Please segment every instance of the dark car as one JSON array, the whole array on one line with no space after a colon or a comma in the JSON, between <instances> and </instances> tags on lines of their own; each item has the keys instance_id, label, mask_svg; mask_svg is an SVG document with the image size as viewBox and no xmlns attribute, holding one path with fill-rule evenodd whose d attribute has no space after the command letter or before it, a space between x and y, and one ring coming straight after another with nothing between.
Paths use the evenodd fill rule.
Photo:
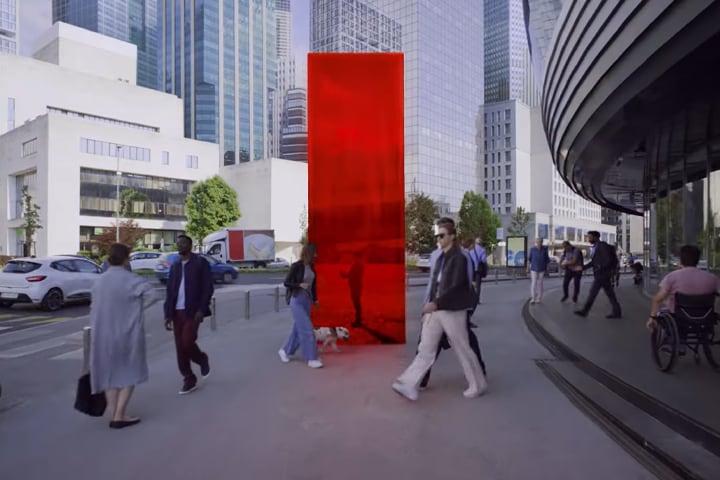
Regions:
<instances>
[{"instance_id":1,"label":"dark car","mask_svg":"<svg viewBox=\"0 0 720 480\"><path fill-rule=\"evenodd\" d=\"M546 276L552 273L558 273L559 271L559 265L558 261L556 257L551 256L547 268L546 272Z\"/></svg>"},{"instance_id":2,"label":"dark car","mask_svg":"<svg viewBox=\"0 0 720 480\"><path fill-rule=\"evenodd\" d=\"M236 268L220 261L208 255L200 254L210 265L214 282L231 283L237 278L238 273ZM156 277L161 283L165 284L168 280L171 265L179 260L179 253L165 253L159 257L155 270Z\"/></svg>"}]
</instances>

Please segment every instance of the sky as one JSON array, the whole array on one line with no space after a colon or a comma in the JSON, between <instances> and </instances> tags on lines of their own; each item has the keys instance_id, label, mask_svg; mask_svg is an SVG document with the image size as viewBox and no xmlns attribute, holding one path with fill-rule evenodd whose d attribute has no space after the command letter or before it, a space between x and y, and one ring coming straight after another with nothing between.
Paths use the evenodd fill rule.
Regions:
<instances>
[{"instance_id":1,"label":"sky","mask_svg":"<svg viewBox=\"0 0 720 480\"><path fill-rule=\"evenodd\" d=\"M51 0L20 0L20 54L27 56L32 54L34 45L39 35L45 30L51 26ZM309 50L309 32L310 0L291 0L291 8L293 19L293 33L292 38L293 50L296 60L297 84L301 87L306 86L306 56Z\"/></svg>"}]
</instances>

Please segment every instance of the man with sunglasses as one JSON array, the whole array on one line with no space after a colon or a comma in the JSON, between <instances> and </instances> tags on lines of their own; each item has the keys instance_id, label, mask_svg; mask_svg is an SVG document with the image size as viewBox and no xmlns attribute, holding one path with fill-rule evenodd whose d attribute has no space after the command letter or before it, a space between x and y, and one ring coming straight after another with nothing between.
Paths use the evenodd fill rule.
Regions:
<instances>
[{"instance_id":1,"label":"man with sunglasses","mask_svg":"<svg viewBox=\"0 0 720 480\"><path fill-rule=\"evenodd\" d=\"M477 338L472 329L473 325L471 319L475 309L467 311L467 326L469 345L477 357L484 375L486 375L486 367L482 357ZM431 253L429 282L426 288L423 304L429 303L431 299L432 284L438 259L443 251L438 244L438 248ZM467 250L461 248L461 250L467 261L468 278L471 286L475 277L475 272L471 257ZM454 219L447 217L443 217L436 222L435 230L436 234L436 240L441 240L438 230L441 226L455 226ZM440 353L444 349L449 349L450 347L446 334L443 334L437 348L436 360ZM431 369L429 369L423 378L419 386L422 389L426 389L429 382Z\"/></svg>"}]
</instances>

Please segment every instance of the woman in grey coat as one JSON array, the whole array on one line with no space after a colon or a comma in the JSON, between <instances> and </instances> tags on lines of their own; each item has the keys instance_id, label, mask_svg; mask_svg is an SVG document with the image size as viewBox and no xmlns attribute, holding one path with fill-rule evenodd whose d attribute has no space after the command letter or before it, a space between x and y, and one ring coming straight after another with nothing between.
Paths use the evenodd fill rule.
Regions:
<instances>
[{"instance_id":1,"label":"woman in grey coat","mask_svg":"<svg viewBox=\"0 0 720 480\"><path fill-rule=\"evenodd\" d=\"M109 261L110 267L107 272L98 278L92 290L91 319L92 327L90 361L90 374L93 393L105 392L109 410L112 414L110 428L122 428L139 423L141 419L126 416L126 408L135 386L148 380L148 368L146 358L144 319L144 309L159 299L148 282L125 269L129 261L130 248L121 244L113 244L110 249Z\"/></svg>"}]
</instances>

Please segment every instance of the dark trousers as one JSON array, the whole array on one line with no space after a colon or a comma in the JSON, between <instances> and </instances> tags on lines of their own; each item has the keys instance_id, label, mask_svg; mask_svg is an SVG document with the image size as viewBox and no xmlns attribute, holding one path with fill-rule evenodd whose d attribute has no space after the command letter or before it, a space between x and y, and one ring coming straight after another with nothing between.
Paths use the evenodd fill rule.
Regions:
<instances>
[{"instance_id":1,"label":"dark trousers","mask_svg":"<svg viewBox=\"0 0 720 480\"><path fill-rule=\"evenodd\" d=\"M361 298L362 292L359 290L352 290L351 294L353 306L355 310L355 322L353 326L357 327L362 325L362 311Z\"/></svg>"},{"instance_id":2,"label":"dark trousers","mask_svg":"<svg viewBox=\"0 0 720 480\"><path fill-rule=\"evenodd\" d=\"M199 365L205 365L208 361L208 357L205 353L201 351L196 342L198 337L199 322L194 319L187 316L185 310L177 310L173 319L173 330L179 371L187 382L194 384L198 380L191 369L191 361Z\"/></svg>"},{"instance_id":3,"label":"dark trousers","mask_svg":"<svg viewBox=\"0 0 720 480\"><path fill-rule=\"evenodd\" d=\"M579 294L582 272L575 272L566 270L564 275L563 286L563 300L567 299L569 295L569 286L572 281L573 283L573 301L577 302Z\"/></svg>"},{"instance_id":4,"label":"dark trousers","mask_svg":"<svg viewBox=\"0 0 720 480\"><path fill-rule=\"evenodd\" d=\"M477 303L479 304L480 302L481 294L482 278L478 275L476 275L474 285L475 283L475 287L477 296Z\"/></svg>"},{"instance_id":5,"label":"dark trousers","mask_svg":"<svg viewBox=\"0 0 720 480\"><path fill-rule=\"evenodd\" d=\"M468 314L467 320L467 324L469 344L471 348L476 355L478 359L484 375L486 375L486 367L483 361L478 341L476 336L470 327L470 322L471 314ZM446 336L444 333L439 343L435 358L437 359L444 348L444 346L448 345L448 341ZM428 369L420 384L421 387L426 387L429 381L431 369Z\"/></svg>"},{"instance_id":6,"label":"dark trousers","mask_svg":"<svg viewBox=\"0 0 720 480\"><path fill-rule=\"evenodd\" d=\"M604 275L602 276L595 276L588 295L583 311L587 313L589 312L600 290L604 290L612 306L612 314L619 316L621 315L621 308L617 300L612 283L613 279L611 275Z\"/></svg>"}]
</instances>

